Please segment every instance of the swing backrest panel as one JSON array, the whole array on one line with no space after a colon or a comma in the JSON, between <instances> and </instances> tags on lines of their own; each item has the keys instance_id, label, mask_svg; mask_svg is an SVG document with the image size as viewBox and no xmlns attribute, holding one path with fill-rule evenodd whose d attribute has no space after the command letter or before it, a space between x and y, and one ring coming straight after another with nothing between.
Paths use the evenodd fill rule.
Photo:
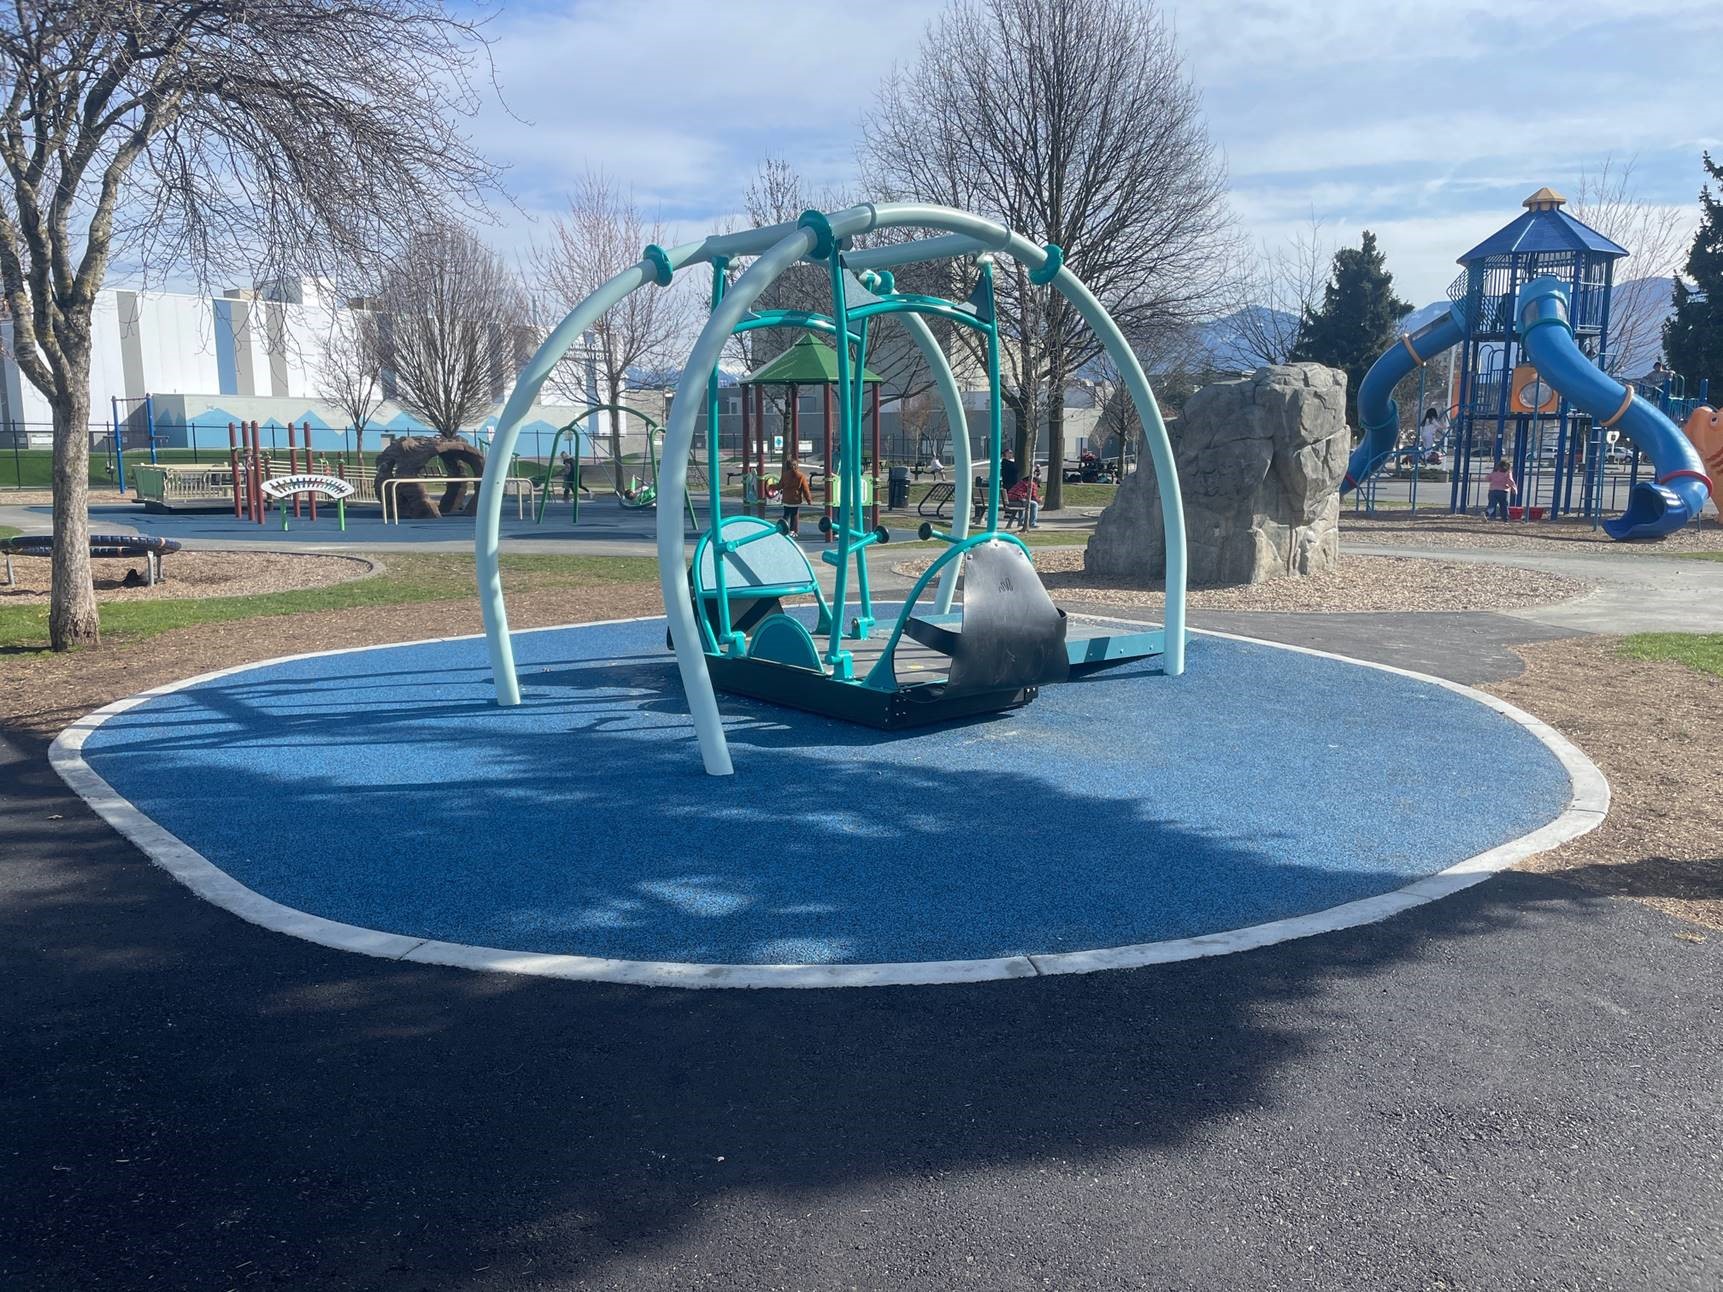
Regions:
<instances>
[{"instance_id":1,"label":"swing backrest panel","mask_svg":"<svg viewBox=\"0 0 1723 1292\"><path fill-rule=\"evenodd\" d=\"M814 593L818 587L814 570L798 544L787 535L777 532L777 525L757 517L736 516L723 519L721 534L726 541L769 530L773 533L724 555L725 590L731 597L785 596ZM707 595L716 593L715 544L702 542L696 568L696 589Z\"/></svg>"}]
</instances>

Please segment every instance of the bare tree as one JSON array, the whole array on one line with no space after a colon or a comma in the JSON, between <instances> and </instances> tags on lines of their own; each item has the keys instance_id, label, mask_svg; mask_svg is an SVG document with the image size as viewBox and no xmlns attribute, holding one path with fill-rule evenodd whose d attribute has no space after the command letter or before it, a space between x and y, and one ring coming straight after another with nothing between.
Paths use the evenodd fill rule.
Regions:
<instances>
[{"instance_id":1,"label":"bare tree","mask_svg":"<svg viewBox=\"0 0 1723 1292\"><path fill-rule=\"evenodd\" d=\"M1624 163L1607 156L1597 169L1581 173L1572 207L1572 215L1628 250L1631 258L1617 264L1610 311L1609 349L1604 358L1606 370L1624 380L1642 376L1651 362L1661 356L1662 327L1669 311L1671 283L1681 264L1690 238L1689 213L1679 207L1648 202L1641 197L1635 174L1637 158L1629 157Z\"/></svg>"},{"instance_id":2,"label":"bare tree","mask_svg":"<svg viewBox=\"0 0 1723 1292\"><path fill-rule=\"evenodd\" d=\"M88 554L87 474L92 309L112 262L129 263L143 271L187 270L201 280L241 272L279 277L370 263L413 215L486 187L495 171L475 157L449 116L477 105L466 71L477 31L434 0L58 0L9 6L0 20L0 153L9 183L0 186L0 277L19 369L52 406L55 552L48 627L55 650L100 641Z\"/></svg>"},{"instance_id":3,"label":"bare tree","mask_svg":"<svg viewBox=\"0 0 1723 1292\"><path fill-rule=\"evenodd\" d=\"M1207 134L1198 94L1186 75L1172 32L1153 4L1132 0L958 0L929 26L914 64L893 75L864 126L864 155L895 195L941 202L986 214L1062 247L1068 265L1102 300L1128 336L1141 339L1209 312L1225 249L1228 225L1223 168ZM1047 506L1062 502L1063 394L1068 379L1099 353L1099 343L1058 293L1029 284L1025 274L1005 273L998 284L1007 397L1019 415L1019 447L1026 460L1032 451L1038 401L1045 400L1050 465Z\"/></svg>"},{"instance_id":4,"label":"bare tree","mask_svg":"<svg viewBox=\"0 0 1723 1292\"><path fill-rule=\"evenodd\" d=\"M1323 233L1323 222L1312 212L1307 223L1283 245L1244 242L1237 248L1238 260L1226 280L1225 313L1216 326L1218 334L1228 341L1233 352L1254 366L1290 363L1305 318L1321 301L1330 272L1335 246Z\"/></svg>"},{"instance_id":5,"label":"bare tree","mask_svg":"<svg viewBox=\"0 0 1723 1292\"><path fill-rule=\"evenodd\" d=\"M548 240L534 248L531 259L540 288L565 312L611 277L639 261L644 247L665 242L663 224L647 218L630 193L599 171L588 171L579 181L565 213L551 221ZM593 330L597 375L604 403L620 405L631 370L668 367L690 323L689 295L678 286L633 293L605 314ZM621 413L609 413L609 430L615 489L624 488ZM558 379L564 384L577 383L576 398L585 398L585 373L572 373Z\"/></svg>"},{"instance_id":6,"label":"bare tree","mask_svg":"<svg viewBox=\"0 0 1723 1292\"><path fill-rule=\"evenodd\" d=\"M355 435L355 446L361 466L364 462L363 433L383 402L383 354L378 316L354 302L350 308L333 312L330 330L314 368L320 395L341 409Z\"/></svg>"},{"instance_id":7,"label":"bare tree","mask_svg":"<svg viewBox=\"0 0 1723 1292\"><path fill-rule=\"evenodd\" d=\"M383 370L392 381L392 396L445 438L455 438L463 427L476 423L500 396L521 365L529 335L529 309L518 278L500 257L463 226L446 222L415 232L401 256L386 270L378 303L383 318L378 329Z\"/></svg>"}]
</instances>

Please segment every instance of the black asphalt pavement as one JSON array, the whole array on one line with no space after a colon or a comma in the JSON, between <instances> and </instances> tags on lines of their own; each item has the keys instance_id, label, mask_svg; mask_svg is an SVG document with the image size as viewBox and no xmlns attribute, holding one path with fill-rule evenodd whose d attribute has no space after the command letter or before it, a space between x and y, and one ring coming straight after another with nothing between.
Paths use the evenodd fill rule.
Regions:
<instances>
[{"instance_id":1,"label":"black asphalt pavement","mask_svg":"<svg viewBox=\"0 0 1723 1292\"><path fill-rule=\"evenodd\" d=\"M1225 958L1134 971L963 986L804 992L682 992L485 975L350 956L257 929L185 892L87 811L46 765L43 746L14 739L0 753L0 1287L10 1290L267 1288L486 1289L618 1288L1695 1289L1723 1287L1723 937L1686 941L1683 927L1637 903L1591 896L1561 879L1512 873L1385 923Z\"/></svg>"}]
</instances>

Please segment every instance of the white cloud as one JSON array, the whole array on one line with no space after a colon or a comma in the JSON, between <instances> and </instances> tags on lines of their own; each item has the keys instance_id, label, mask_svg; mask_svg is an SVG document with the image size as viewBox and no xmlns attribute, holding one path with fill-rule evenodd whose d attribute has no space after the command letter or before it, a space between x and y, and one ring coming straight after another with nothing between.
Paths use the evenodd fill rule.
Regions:
<instances>
[{"instance_id":1,"label":"white cloud","mask_svg":"<svg viewBox=\"0 0 1723 1292\"><path fill-rule=\"evenodd\" d=\"M1641 155L1640 180L1650 200L1689 203L1698 183L1697 152L1723 142L1709 98L1671 68L1723 63L1723 7L1714 0L1524 0L1515 6L1449 0L1168 0L1166 6L1230 167L1235 207L1253 234L1283 239L1313 210L1349 241L1365 226L1378 232L1404 294L1421 302L1441 295L1461 251L1518 214L1518 200L1542 183L1572 186L1580 169L1607 156ZM936 0L870 0L859 26L804 0L560 0L543 8L504 10L492 27L499 85L514 115L492 107L473 123L478 146L511 166L508 182L523 210L501 213L498 245L520 246L587 166L599 166L629 186L683 238L698 237L736 210L756 161L770 153L787 157L815 187L855 188L856 126L894 63L912 58Z\"/></svg>"}]
</instances>

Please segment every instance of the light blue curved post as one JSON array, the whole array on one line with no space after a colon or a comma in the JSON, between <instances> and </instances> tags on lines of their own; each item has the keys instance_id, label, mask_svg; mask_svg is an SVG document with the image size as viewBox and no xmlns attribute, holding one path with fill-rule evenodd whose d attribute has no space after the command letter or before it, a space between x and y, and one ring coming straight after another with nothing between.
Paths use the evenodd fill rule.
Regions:
<instances>
[{"instance_id":1,"label":"light blue curved post","mask_svg":"<svg viewBox=\"0 0 1723 1292\"><path fill-rule=\"evenodd\" d=\"M498 422L480 486L475 531L476 576L497 701L506 707L521 703L500 578L500 528L504 483L523 421L549 374L578 338L615 305L646 284L655 281L656 267L652 260L643 259L606 282L576 307L546 338L522 370ZM673 264L697 252L701 244L691 244L669 253Z\"/></svg>"},{"instance_id":2,"label":"light blue curved post","mask_svg":"<svg viewBox=\"0 0 1723 1292\"><path fill-rule=\"evenodd\" d=\"M612 277L579 304L551 331L522 370L499 418L480 488L475 529L476 582L483 616L497 702L506 706L519 704L520 696L500 578L499 557L503 480L514 455L521 425L552 370L584 332L591 328L608 310L639 288L656 280L660 262L656 256L643 256L642 260ZM711 237L660 253L672 271L685 265L724 257L756 255L774 246L798 227L792 224ZM856 208L842 214L846 234L866 227L872 208ZM685 482L686 460L680 469Z\"/></svg>"},{"instance_id":3,"label":"light blue curved post","mask_svg":"<svg viewBox=\"0 0 1723 1292\"><path fill-rule=\"evenodd\" d=\"M683 561L684 543L679 517L686 488L686 471L700 398L721 358L723 347L751 304L776 277L812 249L815 235L809 230L794 228L774 246L762 254L733 284L714 307L683 368L663 446L657 527L657 541L661 588L671 636L706 771L713 775L730 775L733 769L695 618Z\"/></svg>"}]
</instances>

